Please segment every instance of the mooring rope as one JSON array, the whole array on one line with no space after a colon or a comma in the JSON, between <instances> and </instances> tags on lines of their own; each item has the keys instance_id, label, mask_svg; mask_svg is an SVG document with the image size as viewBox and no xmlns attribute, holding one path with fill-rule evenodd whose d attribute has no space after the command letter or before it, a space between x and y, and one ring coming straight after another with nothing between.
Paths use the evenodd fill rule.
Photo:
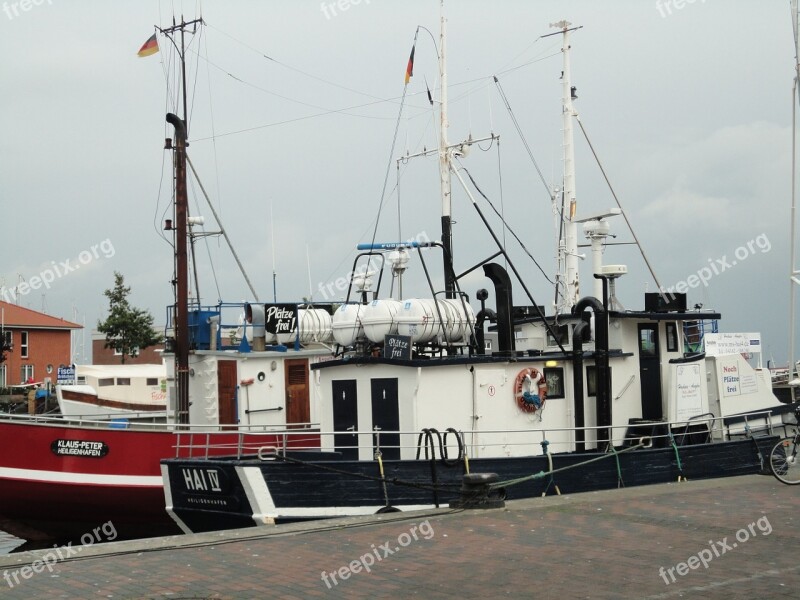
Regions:
<instances>
[{"instance_id":1,"label":"mooring rope","mask_svg":"<svg viewBox=\"0 0 800 600\"><path fill-rule=\"evenodd\" d=\"M683 472L682 463L679 452L678 447L671 432L670 432L669 436L671 444L675 452L676 462L679 473L677 480L678 482L683 481L688 481L686 477Z\"/></svg>"},{"instance_id":2,"label":"mooring rope","mask_svg":"<svg viewBox=\"0 0 800 600\"><path fill-rule=\"evenodd\" d=\"M641 438L639 443L635 445L612 454L606 454L578 463L564 467L547 471L541 471L537 473L501 482L493 483L489 485L490 489L495 489L515 485L529 481L543 478L547 476L583 466L614 456L644 447L649 447L650 443L650 438ZM646 444L644 440L648 440Z\"/></svg>"}]
</instances>

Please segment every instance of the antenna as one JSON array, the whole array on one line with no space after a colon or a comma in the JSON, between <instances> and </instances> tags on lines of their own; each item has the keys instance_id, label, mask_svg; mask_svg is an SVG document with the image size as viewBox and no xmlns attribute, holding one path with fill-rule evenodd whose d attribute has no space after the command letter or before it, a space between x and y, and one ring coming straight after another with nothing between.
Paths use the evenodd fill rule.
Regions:
<instances>
[{"instance_id":1,"label":"antenna","mask_svg":"<svg viewBox=\"0 0 800 600\"><path fill-rule=\"evenodd\" d=\"M20 294L19 290L20 286L20 283L25 283L26 281L22 274L18 273L17 272L18 280L16 287L15 302L15 303L18 307L19 305L19 298Z\"/></svg>"},{"instance_id":2,"label":"antenna","mask_svg":"<svg viewBox=\"0 0 800 600\"><path fill-rule=\"evenodd\" d=\"M155 27L172 42L179 54L181 63L182 91L183 120L186 125L188 134L187 88L186 81L185 56L185 45L184 36L189 26L192 26L191 33L194 35L197 31L199 25L204 25L203 19L201 18L186 22L182 19L181 23L176 24L173 16L173 26L166 28L161 28L157 26ZM176 31L180 31L180 48L172 37L172 36Z\"/></svg>"},{"instance_id":3,"label":"antenna","mask_svg":"<svg viewBox=\"0 0 800 600\"><path fill-rule=\"evenodd\" d=\"M309 302L313 302L313 290L311 280L311 270L310 263L309 246L310 245L306 244L307 269L308 274L309 294Z\"/></svg>"},{"instance_id":4,"label":"antenna","mask_svg":"<svg viewBox=\"0 0 800 600\"><path fill-rule=\"evenodd\" d=\"M273 267L272 271L273 287L273 302L277 304L276 281L276 263L275 244L274 223L273 208L273 204L271 201L270 206L271 236L272 254L272 259Z\"/></svg>"}]
</instances>

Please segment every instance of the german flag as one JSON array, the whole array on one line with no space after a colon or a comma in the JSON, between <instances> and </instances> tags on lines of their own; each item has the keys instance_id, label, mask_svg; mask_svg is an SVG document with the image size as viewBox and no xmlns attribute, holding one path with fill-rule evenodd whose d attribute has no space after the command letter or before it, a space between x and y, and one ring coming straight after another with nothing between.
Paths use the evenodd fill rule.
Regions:
<instances>
[{"instance_id":1,"label":"german flag","mask_svg":"<svg viewBox=\"0 0 800 600\"><path fill-rule=\"evenodd\" d=\"M145 57L157 53L159 49L155 32L142 46L138 52L138 57Z\"/></svg>"},{"instance_id":2,"label":"german flag","mask_svg":"<svg viewBox=\"0 0 800 600\"><path fill-rule=\"evenodd\" d=\"M405 84L408 84L410 79L413 75L413 68L415 49L415 44L412 49L408 63L406 72L405 77Z\"/></svg>"}]
</instances>

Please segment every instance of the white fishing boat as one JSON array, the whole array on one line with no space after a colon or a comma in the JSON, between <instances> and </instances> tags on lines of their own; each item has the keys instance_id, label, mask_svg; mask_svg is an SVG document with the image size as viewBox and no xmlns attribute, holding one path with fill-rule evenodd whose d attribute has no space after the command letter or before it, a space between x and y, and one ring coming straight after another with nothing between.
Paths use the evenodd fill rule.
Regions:
<instances>
[{"instance_id":1,"label":"white fishing boat","mask_svg":"<svg viewBox=\"0 0 800 600\"><path fill-rule=\"evenodd\" d=\"M362 244L351 273L364 273L377 264L372 277L353 278L346 302L333 314L332 329L339 348L335 359L314 365L313 387L319 400L320 448L299 449L267 442L256 456L200 457L218 448L213 438L185 444L194 457L162 460L166 508L184 532L268 524L281 520L364 514L474 501L488 506L512 498L760 472L791 408L773 396L768 369L754 368L739 354L704 346L704 326L722 318L714 311L687 308L685 294L646 293L641 310L623 310L614 303L616 285L627 272L626 265L603 265L602 253L616 209L579 217L576 203L572 133L574 89L570 80L570 23L558 22L565 62L562 74L565 164L557 303L553 314L545 315L485 217L475 197L477 185L469 186L456 160L473 141L449 144L442 127L439 147L443 205L441 242ZM458 271L452 258L449 176L455 176L496 243L489 258ZM592 270L597 282L589 296L578 295L578 224L592 246ZM419 257L419 272L430 285L427 297L403 298L401 281L413 272L409 254ZM495 291L461 289L461 281L480 268ZM444 289L435 289L428 274L432 262L444 264ZM484 351L488 324L498 338L495 352ZM442 67L441 122L446 124L446 79ZM381 282L384 277L397 281L387 296ZM443 16L439 63L443 66L445 20ZM495 309L485 306L492 295Z\"/></svg>"},{"instance_id":2,"label":"white fishing boat","mask_svg":"<svg viewBox=\"0 0 800 600\"><path fill-rule=\"evenodd\" d=\"M60 384L56 386L56 395L60 413L65 417L92 418L96 419L143 418L166 420L167 403L166 384L167 370L165 364L136 364L132 365L76 365L75 369L77 381L71 384Z\"/></svg>"}]
</instances>

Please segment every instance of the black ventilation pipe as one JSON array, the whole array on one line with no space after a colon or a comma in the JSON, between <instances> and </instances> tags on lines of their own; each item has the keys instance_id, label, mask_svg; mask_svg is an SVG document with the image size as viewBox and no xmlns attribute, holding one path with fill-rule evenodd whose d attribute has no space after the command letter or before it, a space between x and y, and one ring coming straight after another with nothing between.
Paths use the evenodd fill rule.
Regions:
<instances>
[{"instance_id":1,"label":"black ventilation pipe","mask_svg":"<svg viewBox=\"0 0 800 600\"><path fill-rule=\"evenodd\" d=\"M573 307L573 314L577 316L590 307L595 314L595 354L596 376L596 407L598 431L598 440L604 440L611 444L610 428L611 424L611 381L608 352L609 348L608 335L608 315L603 303L593 297L584 297ZM603 295L606 296L607 282L603 279Z\"/></svg>"},{"instance_id":2,"label":"black ventilation pipe","mask_svg":"<svg viewBox=\"0 0 800 600\"><path fill-rule=\"evenodd\" d=\"M576 451L581 452L585 451L585 432L583 428L585 425L584 406L583 363L583 343L584 335L589 332L589 324L585 321L581 320L575 327L573 331L573 343L572 347L573 359L573 376L574 404L576 435Z\"/></svg>"},{"instance_id":3,"label":"black ventilation pipe","mask_svg":"<svg viewBox=\"0 0 800 600\"><path fill-rule=\"evenodd\" d=\"M516 355L515 346L515 339L513 334L512 311L512 288L510 279L504 268L496 263L483 264L484 273L492 282L495 288L497 321L499 356L511 357Z\"/></svg>"}]
</instances>

